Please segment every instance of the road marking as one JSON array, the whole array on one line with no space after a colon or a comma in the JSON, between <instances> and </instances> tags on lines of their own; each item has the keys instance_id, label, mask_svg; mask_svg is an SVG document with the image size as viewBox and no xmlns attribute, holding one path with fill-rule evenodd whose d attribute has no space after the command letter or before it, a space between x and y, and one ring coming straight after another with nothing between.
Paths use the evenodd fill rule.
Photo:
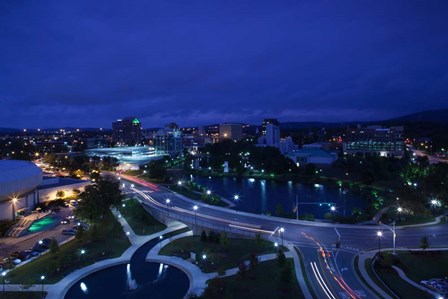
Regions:
<instances>
[{"instance_id":1,"label":"road marking","mask_svg":"<svg viewBox=\"0 0 448 299\"><path fill-rule=\"evenodd\" d=\"M321 275L315 262L310 262L312 270L319 284L328 298L332 299L336 299L336 298L331 292Z\"/></svg>"}]
</instances>

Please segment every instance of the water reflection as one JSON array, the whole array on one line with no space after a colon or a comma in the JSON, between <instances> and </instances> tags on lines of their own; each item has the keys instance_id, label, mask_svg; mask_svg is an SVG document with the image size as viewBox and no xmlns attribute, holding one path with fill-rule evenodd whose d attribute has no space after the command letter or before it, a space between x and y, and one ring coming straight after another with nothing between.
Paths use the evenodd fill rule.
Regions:
<instances>
[{"instance_id":1,"label":"water reflection","mask_svg":"<svg viewBox=\"0 0 448 299\"><path fill-rule=\"evenodd\" d=\"M283 210L286 217L296 218L296 207L298 207L298 215L313 214L315 218L319 218L323 219L325 214L329 212L329 206L336 206L341 208L333 212L336 214L350 214L354 208L364 209L365 203L360 195L338 187L331 187L319 184L315 184L307 185L290 181L284 182L249 179L229 178L219 178L213 177L209 180L208 177L195 177L195 181L207 188L211 188L218 194L228 199L234 199L234 195L238 194L240 199L243 196L244 200L238 201L238 205L233 209L259 214L266 213L270 213L274 215L276 210ZM298 199L296 205L296 195Z\"/></svg>"}]
</instances>

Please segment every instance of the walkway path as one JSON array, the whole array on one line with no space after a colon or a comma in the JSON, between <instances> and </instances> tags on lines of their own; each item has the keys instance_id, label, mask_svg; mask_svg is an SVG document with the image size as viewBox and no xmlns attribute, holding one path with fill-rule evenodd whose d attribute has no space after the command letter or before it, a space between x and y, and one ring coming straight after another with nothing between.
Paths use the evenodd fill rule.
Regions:
<instances>
[{"instance_id":1,"label":"walkway path","mask_svg":"<svg viewBox=\"0 0 448 299\"><path fill-rule=\"evenodd\" d=\"M439 298L440 296L441 295L421 285L416 283L408 278L404 272L403 271L403 270L396 266L392 266L393 269L397 272L401 279L402 279L413 286L422 290L432 295L436 298Z\"/></svg>"},{"instance_id":2,"label":"walkway path","mask_svg":"<svg viewBox=\"0 0 448 299\"><path fill-rule=\"evenodd\" d=\"M364 286L368 289L374 289L376 293L380 294L382 297L388 299L393 297L390 296L385 292L372 280L365 267L365 263L368 258L369 260L369 258L373 260L374 257L377 252L376 250L370 250L368 251L364 251L359 253L358 265L357 265L361 275L363 279L367 282L368 286Z\"/></svg>"},{"instance_id":3,"label":"walkway path","mask_svg":"<svg viewBox=\"0 0 448 299\"><path fill-rule=\"evenodd\" d=\"M178 222L174 222L168 225L168 228L160 232L146 236L140 236L136 235L123 216L122 218L117 210L113 209L111 210L121 224L129 239L132 245L119 257L100 261L86 267L74 271L57 283L49 285L45 284L43 289L48 293L46 299L61 299L72 285L82 278L96 271L116 265L127 263L129 262L132 256L139 247L149 241L160 236L160 235L169 233L186 227L186 225ZM5 291L23 291L23 285L17 284L5 284ZM30 286L27 290L30 291L40 292L42 289L42 285L38 284Z\"/></svg>"},{"instance_id":4,"label":"walkway path","mask_svg":"<svg viewBox=\"0 0 448 299\"><path fill-rule=\"evenodd\" d=\"M177 239L193 235L194 234L191 231L171 237L173 238L163 240L160 244L153 247L148 253L146 259L148 262L153 261L159 261L174 266L183 270L188 276L190 280L190 288L188 294L192 294L201 295L207 286L207 281L217 277L226 277L238 274L239 268L237 267L226 270L224 275L220 276L217 272L207 273L202 272L200 268L190 261L178 257L159 255L160 250L169 243ZM287 258L293 258L295 271L297 280L305 298L312 298L312 297L304 278L298 254L294 249L293 244L289 243L285 245L289 251L284 253ZM277 254L272 253L258 256L260 262L261 262L277 259ZM244 263L249 264L248 260Z\"/></svg>"}]
</instances>

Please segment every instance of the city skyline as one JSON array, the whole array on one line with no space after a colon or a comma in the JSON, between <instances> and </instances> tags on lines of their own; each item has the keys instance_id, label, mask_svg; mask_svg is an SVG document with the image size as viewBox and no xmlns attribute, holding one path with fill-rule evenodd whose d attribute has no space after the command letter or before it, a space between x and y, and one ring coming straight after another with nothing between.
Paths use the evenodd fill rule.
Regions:
<instances>
[{"instance_id":1,"label":"city skyline","mask_svg":"<svg viewBox=\"0 0 448 299\"><path fill-rule=\"evenodd\" d=\"M281 122L296 121L346 122L351 121L376 121L428 110L448 108L446 97L448 90L447 55L448 39L446 35L448 2L377 1L368 3L349 1L338 7L327 1L279 3L260 1L253 3L191 3L135 2L131 5L122 5L119 1L66 3L43 1L38 3L11 2L3 5L0 21L1 63L0 75L1 127L16 128L83 127L110 127L113 120L129 115L138 116L145 128L162 126L173 121L184 127L235 121L256 124L265 118L278 118Z\"/></svg>"}]
</instances>

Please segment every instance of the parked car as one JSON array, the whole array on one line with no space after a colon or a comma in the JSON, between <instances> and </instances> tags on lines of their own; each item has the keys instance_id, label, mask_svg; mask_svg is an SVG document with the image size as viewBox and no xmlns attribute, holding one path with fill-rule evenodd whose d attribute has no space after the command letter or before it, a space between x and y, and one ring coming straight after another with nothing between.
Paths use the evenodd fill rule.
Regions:
<instances>
[{"instance_id":1,"label":"parked car","mask_svg":"<svg viewBox=\"0 0 448 299\"><path fill-rule=\"evenodd\" d=\"M41 244L36 243L31 250L34 252L37 252L39 254L45 251L47 249L40 245Z\"/></svg>"},{"instance_id":2,"label":"parked car","mask_svg":"<svg viewBox=\"0 0 448 299\"><path fill-rule=\"evenodd\" d=\"M61 220L61 224L69 224L70 223L70 219L68 217L66 218L65 218Z\"/></svg>"},{"instance_id":3,"label":"parked car","mask_svg":"<svg viewBox=\"0 0 448 299\"><path fill-rule=\"evenodd\" d=\"M49 248L51 241L51 239L47 238L45 238L37 242L41 245L41 246L47 249Z\"/></svg>"},{"instance_id":4,"label":"parked car","mask_svg":"<svg viewBox=\"0 0 448 299\"><path fill-rule=\"evenodd\" d=\"M21 262L22 264L22 260L21 260L17 258L13 260L13 263L16 265L20 264Z\"/></svg>"},{"instance_id":5,"label":"parked car","mask_svg":"<svg viewBox=\"0 0 448 299\"><path fill-rule=\"evenodd\" d=\"M76 235L76 231L74 230L62 230L62 234L65 235Z\"/></svg>"},{"instance_id":6,"label":"parked car","mask_svg":"<svg viewBox=\"0 0 448 299\"><path fill-rule=\"evenodd\" d=\"M78 202L75 200L70 200L70 205L74 206L72 207L77 207L78 206Z\"/></svg>"}]
</instances>

